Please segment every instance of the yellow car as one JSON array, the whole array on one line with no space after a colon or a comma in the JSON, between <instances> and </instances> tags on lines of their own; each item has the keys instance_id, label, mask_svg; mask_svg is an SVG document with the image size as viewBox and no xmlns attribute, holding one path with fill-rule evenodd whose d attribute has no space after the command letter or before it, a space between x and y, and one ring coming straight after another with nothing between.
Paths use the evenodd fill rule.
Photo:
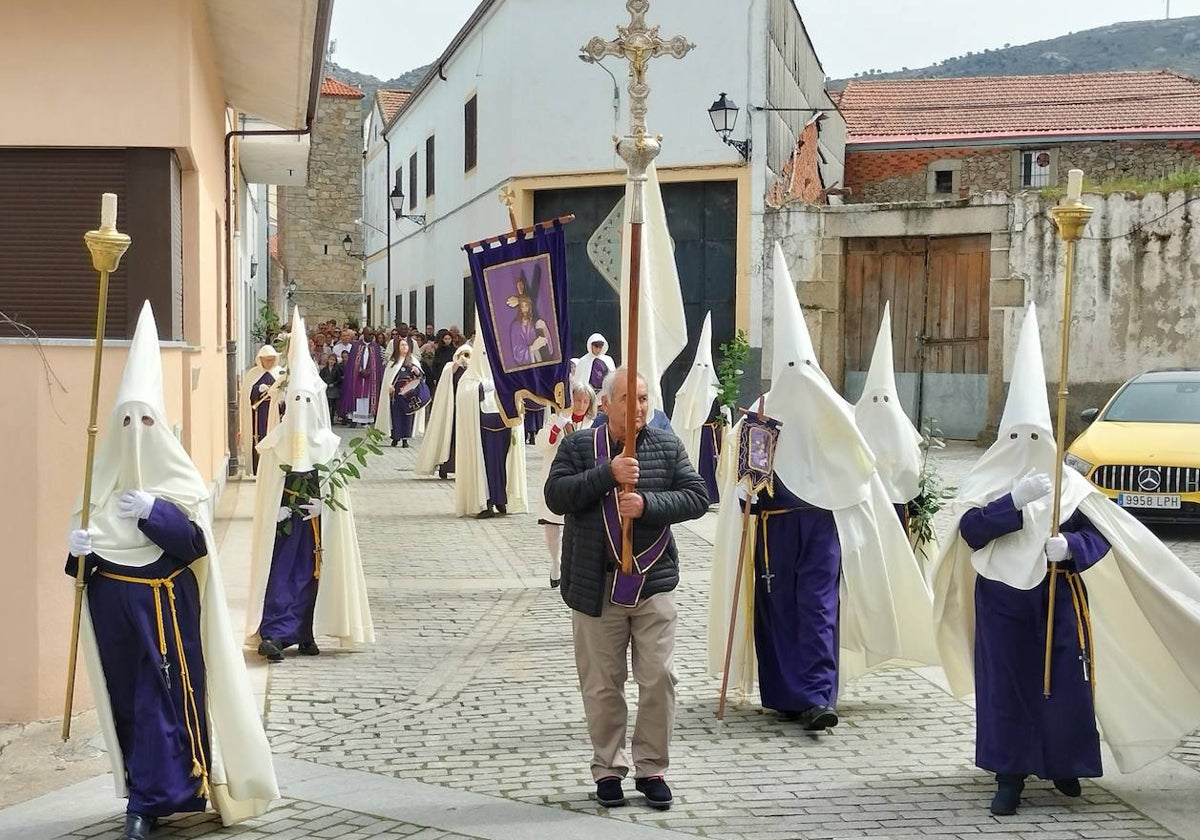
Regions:
<instances>
[{"instance_id":1,"label":"yellow car","mask_svg":"<svg viewBox=\"0 0 1200 840\"><path fill-rule=\"evenodd\" d=\"M1109 497L1141 520L1159 522L1200 521L1200 369L1165 369L1139 374L1122 385L1103 409L1088 409L1080 415L1089 426L1068 448L1064 463L1080 472Z\"/></svg>"}]
</instances>

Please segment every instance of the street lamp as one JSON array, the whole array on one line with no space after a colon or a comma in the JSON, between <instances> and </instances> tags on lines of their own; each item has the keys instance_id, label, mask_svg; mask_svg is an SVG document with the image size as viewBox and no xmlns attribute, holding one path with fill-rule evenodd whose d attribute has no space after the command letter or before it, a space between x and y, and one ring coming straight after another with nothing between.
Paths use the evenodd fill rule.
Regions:
<instances>
[{"instance_id":1,"label":"street lamp","mask_svg":"<svg viewBox=\"0 0 1200 840\"><path fill-rule=\"evenodd\" d=\"M396 220L407 219L421 226L426 224L426 215L409 215L404 213L404 204L405 196L398 181L389 195L389 200Z\"/></svg>"},{"instance_id":2,"label":"street lamp","mask_svg":"<svg viewBox=\"0 0 1200 840\"><path fill-rule=\"evenodd\" d=\"M252 279L256 277L259 265L258 259L255 255L251 255L249 264L250 272L250 276Z\"/></svg>"},{"instance_id":3,"label":"street lamp","mask_svg":"<svg viewBox=\"0 0 1200 840\"><path fill-rule=\"evenodd\" d=\"M358 253L353 250L354 246L352 237L348 234L342 239L342 246L345 253L348 257L364 260L366 256L365 253Z\"/></svg>"},{"instance_id":4,"label":"street lamp","mask_svg":"<svg viewBox=\"0 0 1200 840\"><path fill-rule=\"evenodd\" d=\"M744 160L748 160L751 152L751 142L749 138L743 141L733 140L731 136L736 124L739 108L733 100L728 98L726 93L722 92L719 98L707 109L714 129L723 142L737 150Z\"/></svg>"}]
</instances>

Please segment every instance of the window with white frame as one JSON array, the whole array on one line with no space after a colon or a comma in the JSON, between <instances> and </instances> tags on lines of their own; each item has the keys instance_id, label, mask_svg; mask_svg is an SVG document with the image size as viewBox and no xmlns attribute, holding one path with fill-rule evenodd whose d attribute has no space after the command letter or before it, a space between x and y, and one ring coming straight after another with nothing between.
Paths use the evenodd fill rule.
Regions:
<instances>
[{"instance_id":1,"label":"window with white frame","mask_svg":"<svg viewBox=\"0 0 1200 840\"><path fill-rule=\"evenodd\" d=\"M1049 150L1043 149L1039 150L1024 150L1020 152L1019 184L1020 188L1031 188L1035 189L1051 186L1053 182L1052 171L1052 156Z\"/></svg>"}]
</instances>

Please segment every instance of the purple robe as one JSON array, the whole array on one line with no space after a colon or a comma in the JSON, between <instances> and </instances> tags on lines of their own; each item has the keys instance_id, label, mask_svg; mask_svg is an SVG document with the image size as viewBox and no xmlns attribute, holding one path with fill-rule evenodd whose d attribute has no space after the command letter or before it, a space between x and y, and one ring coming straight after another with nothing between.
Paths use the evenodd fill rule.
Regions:
<instances>
[{"instance_id":1,"label":"purple robe","mask_svg":"<svg viewBox=\"0 0 1200 840\"><path fill-rule=\"evenodd\" d=\"M370 400L370 415L375 416L378 410L378 401L384 368L383 349L374 342L368 343L357 339L351 347L344 371L338 412L347 418L354 413L358 399L366 398ZM363 355L365 351L368 355L368 362L364 370L363 363Z\"/></svg>"},{"instance_id":2,"label":"purple robe","mask_svg":"<svg viewBox=\"0 0 1200 840\"><path fill-rule=\"evenodd\" d=\"M840 543L832 512L811 506L791 493L776 476L773 496L760 492L756 512L759 518L755 548L754 631L762 706L787 713L799 713L813 706L835 706L837 700L839 595L841 571Z\"/></svg>"},{"instance_id":3,"label":"purple robe","mask_svg":"<svg viewBox=\"0 0 1200 840\"><path fill-rule=\"evenodd\" d=\"M321 516L305 521L303 512L295 511L289 519L277 525L275 541L265 594L261 620L258 631L260 637L277 642L282 648L314 641L313 621L319 581L319 567ZM287 473L280 505L295 507L319 496L318 476L316 470L304 473Z\"/></svg>"},{"instance_id":4,"label":"purple robe","mask_svg":"<svg viewBox=\"0 0 1200 840\"><path fill-rule=\"evenodd\" d=\"M531 351L530 347L541 335L534 326L533 322L525 323L518 318L510 327L509 344L516 366L526 366L540 363L550 352L549 344L537 351Z\"/></svg>"},{"instance_id":5,"label":"purple robe","mask_svg":"<svg viewBox=\"0 0 1200 840\"><path fill-rule=\"evenodd\" d=\"M406 395L400 394L400 389L406 384L424 375L418 365L402 365L394 377L392 384L394 392L390 400L391 424L391 441L396 442L411 438L413 434L415 419L415 413L409 411L409 403Z\"/></svg>"},{"instance_id":6,"label":"purple robe","mask_svg":"<svg viewBox=\"0 0 1200 840\"><path fill-rule=\"evenodd\" d=\"M507 505L507 457L512 438L512 431L505 427L499 413L488 413L480 411L481 436L484 466L487 480L489 505L493 507L502 507Z\"/></svg>"},{"instance_id":7,"label":"purple robe","mask_svg":"<svg viewBox=\"0 0 1200 840\"><path fill-rule=\"evenodd\" d=\"M253 385L250 390L250 407L252 412L251 423L252 435L251 446L252 470L253 474L257 474L260 457L256 446L268 433L269 415L271 401L267 393L260 393L259 386L266 385L269 389L277 380L271 372L265 371Z\"/></svg>"},{"instance_id":8,"label":"purple robe","mask_svg":"<svg viewBox=\"0 0 1200 840\"><path fill-rule=\"evenodd\" d=\"M164 579L183 568L171 581L175 612L198 715L200 760L208 768L210 752L207 722L205 666L200 631L201 600L197 580L188 565L207 554L204 534L175 504L156 499L149 516L137 524L140 530L164 551L160 559L145 567L131 567L111 563L94 553L86 558L88 603L117 736L123 756L128 790L127 811L155 817L206 810L205 799L197 794L201 780L192 776L193 762L192 745L184 715L184 688L167 587L115 580L97 571L143 579ZM157 595L167 642L166 666L161 653L155 603ZM76 557L68 558L67 574L75 574Z\"/></svg>"},{"instance_id":9,"label":"purple robe","mask_svg":"<svg viewBox=\"0 0 1200 840\"><path fill-rule=\"evenodd\" d=\"M976 764L982 769L999 774L1032 775L1051 780L1102 776L1102 765L1091 683L1085 680L1071 587L1061 571L1084 572L1109 552L1110 545L1083 514L1077 511L1061 527L1073 558L1059 565L1060 576L1056 587L1051 696L1043 697L1044 649L1049 596L1049 574L1034 590L1021 590L978 576L975 591L976 631L975 646L976 719L977 725ZM967 544L977 550L1000 536L1020 530L1024 519L1008 494L983 507L970 510L961 518L959 530ZM1086 641L1091 656L1091 638Z\"/></svg>"},{"instance_id":10,"label":"purple robe","mask_svg":"<svg viewBox=\"0 0 1200 840\"><path fill-rule=\"evenodd\" d=\"M526 434L531 436L536 434L543 428L545 417L542 404L527 400L524 403L525 412L524 415L524 429Z\"/></svg>"},{"instance_id":11,"label":"purple robe","mask_svg":"<svg viewBox=\"0 0 1200 840\"><path fill-rule=\"evenodd\" d=\"M710 422L702 427L700 434L699 464L696 469L704 479L707 487L710 504L716 504L719 500L719 487L717 477L717 468L722 446L722 428L718 423Z\"/></svg>"}]
</instances>

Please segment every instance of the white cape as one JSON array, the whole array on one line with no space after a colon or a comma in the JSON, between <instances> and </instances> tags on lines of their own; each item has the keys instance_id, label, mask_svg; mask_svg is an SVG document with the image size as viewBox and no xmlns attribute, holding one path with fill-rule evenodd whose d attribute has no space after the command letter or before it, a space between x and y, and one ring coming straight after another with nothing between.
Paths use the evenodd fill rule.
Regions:
<instances>
[{"instance_id":1,"label":"white cape","mask_svg":"<svg viewBox=\"0 0 1200 840\"><path fill-rule=\"evenodd\" d=\"M434 474L440 464L449 459L456 407L456 399L454 377L454 362L447 362L443 367L417 456L414 471L416 475L428 476Z\"/></svg>"},{"instance_id":2,"label":"white cape","mask_svg":"<svg viewBox=\"0 0 1200 840\"><path fill-rule=\"evenodd\" d=\"M1132 772L1167 754L1185 737L1200 728L1200 606L1200 580L1152 532L1093 488L1078 504L1078 508L1113 546L1110 554L1082 574L1088 592L1094 640L1095 706L1102 738L1110 745L1121 772ZM937 639L950 688L957 697L974 693L975 585L977 574L970 549L958 533L959 516L931 574ZM1045 561L1040 548L1030 554L1030 564L1044 574ZM1044 655L1041 649L1029 652L1040 659Z\"/></svg>"},{"instance_id":3,"label":"white cape","mask_svg":"<svg viewBox=\"0 0 1200 840\"><path fill-rule=\"evenodd\" d=\"M868 494L861 502L833 511L842 553L839 683L843 684L883 665L926 665L938 662L931 622L931 596L905 534L893 511L878 475L871 477ZM743 518L740 504L722 504L718 514L708 620L708 671L715 676L723 672ZM754 608L753 549L756 538L757 517L751 517L737 614L733 625L734 641L728 680L735 697L745 698L754 688L757 667L753 633ZM727 435L721 459L722 502L736 497L734 456L741 420Z\"/></svg>"},{"instance_id":4,"label":"white cape","mask_svg":"<svg viewBox=\"0 0 1200 840\"><path fill-rule=\"evenodd\" d=\"M227 609L212 529L204 513L197 519L211 553L190 565L197 579L201 600L201 637L205 667L210 755L209 778L211 803L226 826L262 815L279 795L271 753L255 703L242 652L237 648ZM117 797L127 797L123 754L117 737L112 710L86 596L81 616L81 645L95 701L99 725L110 758Z\"/></svg>"},{"instance_id":5,"label":"white cape","mask_svg":"<svg viewBox=\"0 0 1200 840\"><path fill-rule=\"evenodd\" d=\"M343 489L336 492L335 498L346 506L345 511L326 504L321 514L322 563L313 626L315 636L337 637L343 646L356 646L373 643L375 639L362 560L354 520L350 494ZM247 645L255 649L259 641L258 631L274 547L277 523L276 515L280 507L285 478L278 455L272 450L261 453L253 533L250 587L246 629Z\"/></svg>"},{"instance_id":6,"label":"white cape","mask_svg":"<svg viewBox=\"0 0 1200 840\"><path fill-rule=\"evenodd\" d=\"M469 368L461 379L456 399L455 450L455 512L458 517L473 517L487 508L489 495L483 457L479 393L480 381ZM525 444L523 423L519 423L510 429L511 439L506 464L508 503L505 508L512 514L528 512Z\"/></svg>"},{"instance_id":7,"label":"white cape","mask_svg":"<svg viewBox=\"0 0 1200 840\"><path fill-rule=\"evenodd\" d=\"M570 420L570 409L563 415L554 415L547 407L545 424L535 437L535 447L542 459L536 490L539 504L538 511L539 521L560 525L564 524L563 516L556 514L549 509L545 501L544 488L558 448L565 436L560 429ZM591 428L594 423L594 417L587 417L575 425L575 432ZM550 443L551 429L558 427L561 431L554 443Z\"/></svg>"},{"instance_id":8,"label":"white cape","mask_svg":"<svg viewBox=\"0 0 1200 840\"><path fill-rule=\"evenodd\" d=\"M250 391L259 378L268 371L256 364L245 373L239 395L239 461L243 468L243 474L252 478L255 474L253 470L252 450L254 445L252 415L250 404L252 395ZM277 403L279 397L278 384L284 370L277 365L269 371L275 376L275 381L267 395L272 405L268 414L268 433L277 425L279 418Z\"/></svg>"},{"instance_id":9,"label":"white cape","mask_svg":"<svg viewBox=\"0 0 1200 840\"><path fill-rule=\"evenodd\" d=\"M711 342L711 311L704 320L693 364L677 392L670 422L672 428L683 443L693 468L700 469L701 434L712 412L713 404L720 392L720 383L713 365Z\"/></svg>"}]
</instances>

